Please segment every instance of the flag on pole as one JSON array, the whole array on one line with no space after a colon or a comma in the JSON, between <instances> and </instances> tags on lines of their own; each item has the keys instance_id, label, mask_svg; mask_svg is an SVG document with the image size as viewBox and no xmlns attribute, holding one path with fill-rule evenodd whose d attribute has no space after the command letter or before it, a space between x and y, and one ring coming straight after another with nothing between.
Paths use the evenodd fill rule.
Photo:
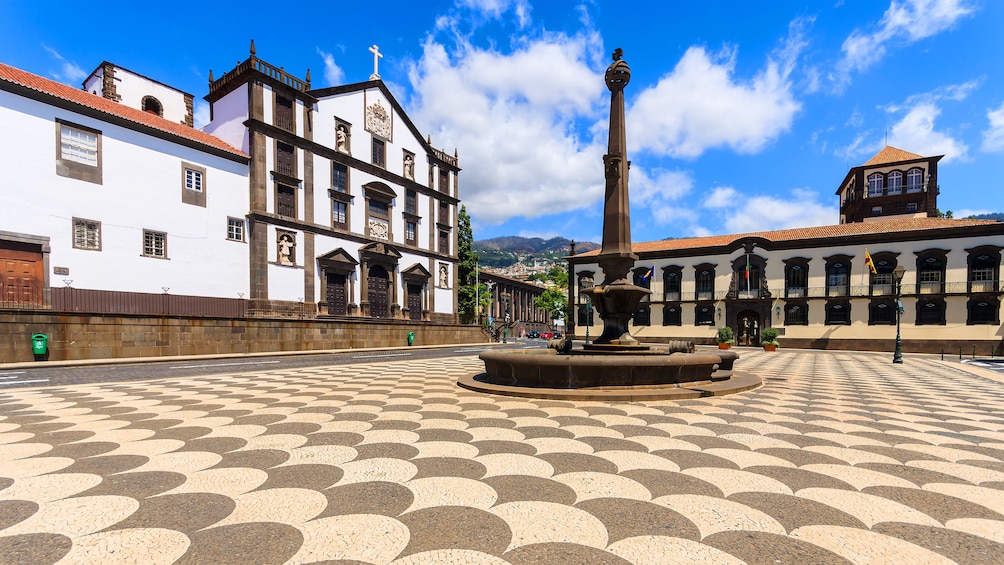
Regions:
<instances>
[{"instance_id":1,"label":"flag on pole","mask_svg":"<svg viewBox=\"0 0 1004 565\"><path fill-rule=\"evenodd\" d=\"M750 267L749 256L747 253L746 257L746 261L745 276L746 281L749 282L750 278Z\"/></svg>"},{"instance_id":2,"label":"flag on pole","mask_svg":"<svg viewBox=\"0 0 1004 565\"><path fill-rule=\"evenodd\" d=\"M871 257L866 247L864 255L866 267L870 270L872 274L876 274L877 270Z\"/></svg>"}]
</instances>

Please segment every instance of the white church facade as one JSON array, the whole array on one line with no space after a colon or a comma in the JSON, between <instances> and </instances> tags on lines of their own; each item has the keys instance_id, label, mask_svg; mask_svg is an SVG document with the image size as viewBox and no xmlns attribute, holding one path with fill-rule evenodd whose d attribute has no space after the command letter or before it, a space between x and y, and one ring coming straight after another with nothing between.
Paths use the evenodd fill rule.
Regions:
<instances>
[{"instance_id":1,"label":"white church facade","mask_svg":"<svg viewBox=\"0 0 1004 565\"><path fill-rule=\"evenodd\" d=\"M252 42L250 57L209 84L210 123L200 131L193 128L193 96L108 62L100 64L78 89L0 63L0 127L14 140L0 156L0 164L26 182L4 184L0 220L0 307L44 307L62 290L181 295L243 301L248 316L353 317L455 323L457 318L456 250L459 170L457 156L430 146L376 73L365 82L317 90L310 87L310 76L299 78L258 58Z\"/></svg>"}]
</instances>

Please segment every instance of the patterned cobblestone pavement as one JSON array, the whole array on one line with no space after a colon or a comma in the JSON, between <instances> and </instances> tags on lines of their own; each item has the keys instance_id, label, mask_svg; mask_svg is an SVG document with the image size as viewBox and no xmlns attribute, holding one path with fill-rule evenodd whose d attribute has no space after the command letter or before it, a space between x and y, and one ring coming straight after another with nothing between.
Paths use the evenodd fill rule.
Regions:
<instances>
[{"instance_id":1,"label":"patterned cobblestone pavement","mask_svg":"<svg viewBox=\"0 0 1004 565\"><path fill-rule=\"evenodd\" d=\"M733 396L683 401L612 403L531 400L478 394L455 386L458 376L484 368L476 357L363 364L182 379L13 390L0 393L0 563L276 563L406 564L679 563L1002 563L1004 549L1004 383L929 359L911 358L899 367L874 354L789 352L745 352L736 368L755 371L766 380L762 388Z\"/></svg>"}]
</instances>

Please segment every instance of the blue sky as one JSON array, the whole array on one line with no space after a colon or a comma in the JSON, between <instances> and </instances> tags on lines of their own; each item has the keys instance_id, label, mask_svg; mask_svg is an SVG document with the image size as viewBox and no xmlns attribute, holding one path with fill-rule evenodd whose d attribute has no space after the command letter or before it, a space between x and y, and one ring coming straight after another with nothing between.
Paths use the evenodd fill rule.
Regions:
<instances>
[{"instance_id":1,"label":"blue sky","mask_svg":"<svg viewBox=\"0 0 1004 565\"><path fill-rule=\"evenodd\" d=\"M278 3L221 1L170 5L116 1L0 0L0 61L77 86L104 59L196 95L198 117L208 118L204 97L210 68L218 76L248 56L249 39L255 39L258 57L303 77L309 67L315 88L367 80L374 67L369 45L381 47L380 74L421 130L431 135L434 146L460 152L462 198L472 216L476 239L507 235L558 236L598 242L601 236L603 175L609 96L601 77L614 48L621 47L633 73L626 94L633 237L634 241L838 223L836 189L849 168L863 163L886 144L924 155L946 155L941 162L939 208L963 215L1004 211L1004 72L1004 3L996 0L666 1L455 0Z\"/></svg>"}]
</instances>

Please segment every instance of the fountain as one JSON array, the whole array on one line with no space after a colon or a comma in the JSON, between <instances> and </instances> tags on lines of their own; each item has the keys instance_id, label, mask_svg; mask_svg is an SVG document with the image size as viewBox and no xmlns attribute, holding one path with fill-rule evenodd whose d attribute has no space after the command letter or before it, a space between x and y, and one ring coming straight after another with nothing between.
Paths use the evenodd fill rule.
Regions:
<instances>
[{"instance_id":1,"label":"fountain","mask_svg":"<svg viewBox=\"0 0 1004 565\"><path fill-rule=\"evenodd\" d=\"M484 351L479 357L485 362L485 372L463 377L458 383L461 387L491 393L552 399L642 400L707 396L748 390L762 383L753 375L732 371L732 365L739 356L730 350L694 354L692 342L677 343L674 348L641 344L630 332L629 324L640 303L652 291L632 284L627 277L638 256L632 252L628 190L629 162L626 157L626 135L623 91L630 80L630 70L618 47L613 54L613 62L605 71L605 83L611 94L608 143L608 151L604 158L605 194L602 245L598 258L605 282L586 291L603 323L603 333L591 344L559 354L552 350Z\"/></svg>"}]
</instances>

